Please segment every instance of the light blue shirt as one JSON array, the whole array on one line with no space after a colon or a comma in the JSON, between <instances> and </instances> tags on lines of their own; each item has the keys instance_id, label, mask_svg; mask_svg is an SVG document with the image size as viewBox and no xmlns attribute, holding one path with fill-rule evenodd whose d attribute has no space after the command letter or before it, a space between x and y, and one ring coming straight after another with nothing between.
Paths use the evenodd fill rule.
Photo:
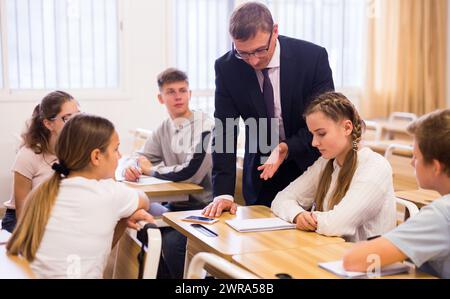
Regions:
<instances>
[{"instance_id":1,"label":"light blue shirt","mask_svg":"<svg viewBox=\"0 0 450 299\"><path fill-rule=\"evenodd\" d=\"M420 213L410 219L406 222L383 236L390 241L407 256L423 271L439 277L449 279L450 277L450 193L421 209Z\"/></svg>"}]
</instances>

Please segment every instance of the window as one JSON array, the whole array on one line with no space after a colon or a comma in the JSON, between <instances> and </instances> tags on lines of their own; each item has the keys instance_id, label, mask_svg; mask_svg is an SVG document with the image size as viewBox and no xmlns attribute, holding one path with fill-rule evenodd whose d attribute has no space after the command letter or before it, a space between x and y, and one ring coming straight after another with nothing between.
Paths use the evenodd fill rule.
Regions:
<instances>
[{"instance_id":1,"label":"window","mask_svg":"<svg viewBox=\"0 0 450 299\"><path fill-rule=\"evenodd\" d=\"M306 40L325 47L328 51L330 64L333 71L333 76L336 87L340 88L357 87L361 87L363 83L363 41L365 22L366 0L268 0L267 3L274 15L274 18L279 25L281 34L292 37Z\"/></svg>"},{"instance_id":2,"label":"window","mask_svg":"<svg viewBox=\"0 0 450 299\"><path fill-rule=\"evenodd\" d=\"M2 6L5 11L0 12L2 17L6 17L6 28L2 34L8 35L4 47L8 72L9 89L45 89L116 88L119 84L119 37L118 0L1 0L6 4Z\"/></svg>"},{"instance_id":3,"label":"window","mask_svg":"<svg viewBox=\"0 0 450 299\"><path fill-rule=\"evenodd\" d=\"M0 26L0 89L3 88L3 66L2 62L3 58L2 56L3 56L2 48L1 31L1 23Z\"/></svg>"},{"instance_id":4,"label":"window","mask_svg":"<svg viewBox=\"0 0 450 299\"><path fill-rule=\"evenodd\" d=\"M214 97L215 81L214 64L216 59L223 55L231 49L231 42L228 32L228 20L234 6L234 0L174 0L174 9L173 16L175 32L174 36L173 45L176 50L174 54L176 67L187 72L190 82L190 86L193 92L193 96L191 102L191 107L197 110L201 110L212 115L214 111Z\"/></svg>"},{"instance_id":5,"label":"window","mask_svg":"<svg viewBox=\"0 0 450 299\"><path fill-rule=\"evenodd\" d=\"M273 14L275 21L279 24L280 34L309 41L322 46L327 49L336 87L357 89L362 87L363 83L364 62L363 58L364 48L365 13L367 0L261 0L269 7ZM230 49L231 41L227 30L230 15L235 6L234 1L224 0L174 0L174 27L175 33L173 43L175 51L175 65L189 74L193 92L192 107L212 114L214 109L214 61Z\"/></svg>"}]
</instances>

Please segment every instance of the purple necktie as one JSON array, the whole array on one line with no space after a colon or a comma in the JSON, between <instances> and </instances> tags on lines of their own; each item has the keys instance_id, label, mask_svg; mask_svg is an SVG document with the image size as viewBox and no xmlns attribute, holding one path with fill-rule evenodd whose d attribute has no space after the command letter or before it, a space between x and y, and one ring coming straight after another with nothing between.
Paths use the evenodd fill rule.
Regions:
<instances>
[{"instance_id":1,"label":"purple necktie","mask_svg":"<svg viewBox=\"0 0 450 299\"><path fill-rule=\"evenodd\" d=\"M270 80L268 72L270 68L266 68L262 70L262 72L264 77L263 86L263 95L266 107L267 113L269 119L274 118L275 118L274 111L275 111L274 104L274 94L273 87Z\"/></svg>"}]
</instances>

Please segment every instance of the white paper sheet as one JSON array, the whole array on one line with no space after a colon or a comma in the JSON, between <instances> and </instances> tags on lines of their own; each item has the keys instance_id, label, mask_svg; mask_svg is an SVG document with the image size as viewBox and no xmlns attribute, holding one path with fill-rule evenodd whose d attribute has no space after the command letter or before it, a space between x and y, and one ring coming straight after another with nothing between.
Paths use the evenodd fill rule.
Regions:
<instances>
[{"instance_id":1,"label":"white paper sheet","mask_svg":"<svg viewBox=\"0 0 450 299\"><path fill-rule=\"evenodd\" d=\"M240 232L246 232L267 231L278 230L293 229L295 228L295 224L290 223L283 220L279 218L257 218L255 219L246 219L242 220L238 219L224 221L229 225L236 230Z\"/></svg>"},{"instance_id":2,"label":"white paper sheet","mask_svg":"<svg viewBox=\"0 0 450 299\"><path fill-rule=\"evenodd\" d=\"M346 271L343 266L343 260L339 260L337 261L322 263L317 264L322 268L339 276L349 278L365 277L369 275L365 272L354 272ZM408 265L401 263L396 263L382 268L381 271L380 276L392 275L409 271L410 267Z\"/></svg>"}]
</instances>

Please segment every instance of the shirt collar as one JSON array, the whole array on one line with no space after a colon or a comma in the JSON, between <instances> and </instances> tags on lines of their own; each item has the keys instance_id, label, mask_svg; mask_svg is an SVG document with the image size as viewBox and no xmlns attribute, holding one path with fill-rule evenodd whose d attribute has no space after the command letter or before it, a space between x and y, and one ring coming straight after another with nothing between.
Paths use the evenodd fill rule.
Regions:
<instances>
[{"instance_id":1,"label":"shirt collar","mask_svg":"<svg viewBox=\"0 0 450 299\"><path fill-rule=\"evenodd\" d=\"M368 149L370 148L364 147L362 148L357 151L357 156L359 160L360 158L360 154L365 155L367 151L371 151ZM334 170L342 168L341 167L341 165L340 167L337 161L337 159L334 159L333 164Z\"/></svg>"},{"instance_id":2,"label":"shirt collar","mask_svg":"<svg viewBox=\"0 0 450 299\"><path fill-rule=\"evenodd\" d=\"M333 165L334 170L339 170L341 168L338 163L336 158L335 160L334 158Z\"/></svg>"},{"instance_id":3,"label":"shirt collar","mask_svg":"<svg viewBox=\"0 0 450 299\"><path fill-rule=\"evenodd\" d=\"M280 66L280 52L281 54L280 48L280 44L277 38L276 43L276 45L274 54L267 67L265 68L279 68Z\"/></svg>"}]
</instances>

